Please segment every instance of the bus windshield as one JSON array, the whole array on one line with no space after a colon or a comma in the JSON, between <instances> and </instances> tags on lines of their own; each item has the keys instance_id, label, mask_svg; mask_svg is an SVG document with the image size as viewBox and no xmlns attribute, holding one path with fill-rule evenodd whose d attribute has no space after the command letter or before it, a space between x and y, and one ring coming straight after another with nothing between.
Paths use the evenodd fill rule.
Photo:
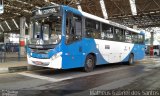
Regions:
<instances>
[{"instance_id":1,"label":"bus windshield","mask_svg":"<svg viewBox=\"0 0 160 96\"><path fill-rule=\"evenodd\" d=\"M61 16L56 16L50 15L52 16L49 16L41 18L33 18L31 21L31 27L30 25L31 29L30 27L31 35L30 33L31 37L32 38L30 38L28 43L30 44L39 45L56 44L58 44L60 42L61 38L61 28L62 22L61 24L62 19Z\"/></svg>"}]
</instances>

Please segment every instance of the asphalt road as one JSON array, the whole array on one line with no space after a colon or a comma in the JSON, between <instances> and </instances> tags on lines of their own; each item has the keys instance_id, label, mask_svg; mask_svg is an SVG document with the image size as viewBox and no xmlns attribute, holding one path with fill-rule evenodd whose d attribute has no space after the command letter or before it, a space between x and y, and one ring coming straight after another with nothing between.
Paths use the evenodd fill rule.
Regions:
<instances>
[{"instance_id":1,"label":"asphalt road","mask_svg":"<svg viewBox=\"0 0 160 96\"><path fill-rule=\"evenodd\" d=\"M50 69L34 71L19 72L17 73L0 74L0 96L14 96L50 96L77 96L106 95L110 95L123 96L120 94L115 94L107 93L106 92L108 91L102 92L102 91L98 93L94 90L139 90L135 92L134 93L140 96L142 95L139 91L140 90L158 90L160 91L160 60L157 56L156 58L145 58L145 59L141 61L137 61L134 65L130 66L125 64L114 64L98 66L96 68L93 72L89 72L89 73L82 72L80 68L76 69L64 70L56 70ZM143 95L150 96L150 95L155 96L156 96L160 95L160 92L155 93L147 93L148 91L143 93ZM131 96L130 92L125 94L130 94Z\"/></svg>"}]
</instances>

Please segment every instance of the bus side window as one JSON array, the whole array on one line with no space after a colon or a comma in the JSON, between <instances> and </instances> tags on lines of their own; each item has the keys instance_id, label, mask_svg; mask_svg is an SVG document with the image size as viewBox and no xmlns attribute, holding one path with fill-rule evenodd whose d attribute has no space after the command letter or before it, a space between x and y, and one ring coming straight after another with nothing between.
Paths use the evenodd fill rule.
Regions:
<instances>
[{"instance_id":1,"label":"bus side window","mask_svg":"<svg viewBox=\"0 0 160 96\"><path fill-rule=\"evenodd\" d=\"M86 36L87 38L91 38L92 36L93 31L92 28L92 24L91 20L86 18L85 21L85 28Z\"/></svg>"},{"instance_id":2,"label":"bus side window","mask_svg":"<svg viewBox=\"0 0 160 96\"><path fill-rule=\"evenodd\" d=\"M75 26L74 24L75 28L75 34L77 39L80 39L82 34L82 20L80 16L76 16L74 17L75 21Z\"/></svg>"},{"instance_id":3,"label":"bus side window","mask_svg":"<svg viewBox=\"0 0 160 96\"><path fill-rule=\"evenodd\" d=\"M70 44L76 41L81 39L82 31L82 21L81 17L77 15L73 15L72 13L68 13L67 15L66 24L66 43L69 44Z\"/></svg>"},{"instance_id":4,"label":"bus side window","mask_svg":"<svg viewBox=\"0 0 160 96\"><path fill-rule=\"evenodd\" d=\"M100 22L90 19L86 18L85 23L86 27L85 25L86 31L86 37L89 38L100 39L101 38L100 27Z\"/></svg>"},{"instance_id":5,"label":"bus side window","mask_svg":"<svg viewBox=\"0 0 160 96\"><path fill-rule=\"evenodd\" d=\"M113 27L107 24L102 23L102 28L101 39L108 40L113 40Z\"/></svg>"},{"instance_id":6,"label":"bus side window","mask_svg":"<svg viewBox=\"0 0 160 96\"><path fill-rule=\"evenodd\" d=\"M132 38L130 37L132 37L131 32L126 30L125 33L125 42L130 43L132 42Z\"/></svg>"},{"instance_id":7,"label":"bus side window","mask_svg":"<svg viewBox=\"0 0 160 96\"><path fill-rule=\"evenodd\" d=\"M138 34L136 33L132 33L132 43L138 43Z\"/></svg>"},{"instance_id":8,"label":"bus side window","mask_svg":"<svg viewBox=\"0 0 160 96\"><path fill-rule=\"evenodd\" d=\"M116 37L114 37L116 41L122 41L120 42L124 41L124 34L122 29L118 28L115 27L114 30L114 36Z\"/></svg>"},{"instance_id":9,"label":"bus side window","mask_svg":"<svg viewBox=\"0 0 160 96\"><path fill-rule=\"evenodd\" d=\"M143 44L144 42L144 36L142 35L138 35L138 42L139 44Z\"/></svg>"}]
</instances>

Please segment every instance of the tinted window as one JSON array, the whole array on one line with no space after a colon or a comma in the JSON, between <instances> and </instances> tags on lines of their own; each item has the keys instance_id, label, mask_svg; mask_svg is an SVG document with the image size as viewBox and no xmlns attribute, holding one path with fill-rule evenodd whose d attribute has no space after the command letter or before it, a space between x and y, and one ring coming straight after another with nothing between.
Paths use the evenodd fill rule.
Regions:
<instances>
[{"instance_id":1,"label":"tinted window","mask_svg":"<svg viewBox=\"0 0 160 96\"><path fill-rule=\"evenodd\" d=\"M113 34L114 36L113 31L113 27L107 24L102 24L102 30L101 35L101 39L109 40L113 40L114 37Z\"/></svg>"},{"instance_id":2,"label":"tinted window","mask_svg":"<svg viewBox=\"0 0 160 96\"><path fill-rule=\"evenodd\" d=\"M138 35L138 43L143 44L144 42L144 36L142 35Z\"/></svg>"},{"instance_id":3,"label":"tinted window","mask_svg":"<svg viewBox=\"0 0 160 96\"><path fill-rule=\"evenodd\" d=\"M138 43L139 42L138 39L138 34L136 33L132 33L132 43Z\"/></svg>"},{"instance_id":4,"label":"tinted window","mask_svg":"<svg viewBox=\"0 0 160 96\"><path fill-rule=\"evenodd\" d=\"M71 14L73 13L69 13L67 14L66 25L66 43L69 44L76 41L81 39L82 29L82 20L81 16L75 15Z\"/></svg>"},{"instance_id":5,"label":"tinted window","mask_svg":"<svg viewBox=\"0 0 160 96\"><path fill-rule=\"evenodd\" d=\"M127 31L126 29L125 34L125 42L129 43L133 42L132 41L131 35L132 36L130 31Z\"/></svg>"},{"instance_id":6,"label":"tinted window","mask_svg":"<svg viewBox=\"0 0 160 96\"><path fill-rule=\"evenodd\" d=\"M85 26L86 30L85 29L86 33L86 37L91 38L100 39L100 33L101 35L100 30L100 23L97 21L92 20L90 19L86 19L85 23L86 27Z\"/></svg>"},{"instance_id":7,"label":"tinted window","mask_svg":"<svg viewBox=\"0 0 160 96\"><path fill-rule=\"evenodd\" d=\"M124 41L124 31L122 29L118 28L115 27L114 30L114 36L116 37L114 37L116 41Z\"/></svg>"}]
</instances>

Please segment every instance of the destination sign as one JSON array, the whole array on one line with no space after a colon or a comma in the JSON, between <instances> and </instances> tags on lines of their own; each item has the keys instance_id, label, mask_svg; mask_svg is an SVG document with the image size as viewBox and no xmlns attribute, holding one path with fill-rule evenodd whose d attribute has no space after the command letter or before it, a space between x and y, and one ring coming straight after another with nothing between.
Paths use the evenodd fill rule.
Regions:
<instances>
[{"instance_id":1,"label":"destination sign","mask_svg":"<svg viewBox=\"0 0 160 96\"><path fill-rule=\"evenodd\" d=\"M57 13L55 14L59 13L60 9L60 7L54 7L50 8L46 8L42 9L44 8L40 9L39 9L33 12L35 16L36 15L41 15L50 14Z\"/></svg>"}]
</instances>

